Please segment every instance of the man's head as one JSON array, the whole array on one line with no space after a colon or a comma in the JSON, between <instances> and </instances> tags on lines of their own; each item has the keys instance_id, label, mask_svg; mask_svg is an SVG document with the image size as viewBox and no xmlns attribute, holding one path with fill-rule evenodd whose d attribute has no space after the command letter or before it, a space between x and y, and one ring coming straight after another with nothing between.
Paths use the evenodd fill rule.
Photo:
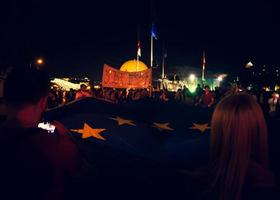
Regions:
<instances>
[{"instance_id":1,"label":"man's head","mask_svg":"<svg viewBox=\"0 0 280 200\"><path fill-rule=\"evenodd\" d=\"M207 84L204 88L205 91L208 92L210 91L210 88Z\"/></svg>"},{"instance_id":2,"label":"man's head","mask_svg":"<svg viewBox=\"0 0 280 200\"><path fill-rule=\"evenodd\" d=\"M33 111L34 118L39 118L41 114L45 109L47 105L47 97L49 93L50 81L48 75L43 71L33 68L27 67L25 68L14 68L8 75L4 83L4 99L6 106L10 109L14 109L20 111L29 108L29 112Z\"/></svg>"},{"instance_id":3,"label":"man's head","mask_svg":"<svg viewBox=\"0 0 280 200\"><path fill-rule=\"evenodd\" d=\"M87 88L85 84L81 84L80 87L81 91L86 91Z\"/></svg>"}]
</instances>

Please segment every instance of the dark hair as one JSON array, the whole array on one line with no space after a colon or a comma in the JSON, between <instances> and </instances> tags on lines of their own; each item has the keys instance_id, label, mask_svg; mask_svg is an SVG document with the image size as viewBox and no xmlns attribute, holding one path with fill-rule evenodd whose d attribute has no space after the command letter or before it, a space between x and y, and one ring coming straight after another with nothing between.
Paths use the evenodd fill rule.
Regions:
<instances>
[{"instance_id":1,"label":"dark hair","mask_svg":"<svg viewBox=\"0 0 280 200\"><path fill-rule=\"evenodd\" d=\"M6 79L4 82L4 98L6 105L15 105L20 106L26 104L33 104L39 101L39 99L47 95L49 91L50 85L50 80L46 72L35 68L27 67L21 68L15 68L8 74Z\"/></svg>"},{"instance_id":2,"label":"dark hair","mask_svg":"<svg viewBox=\"0 0 280 200\"><path fill-rule=\"evenodd\" d=\"M268 166L268 154L267 131L266 123L261 108L251 95L244 94L231 95L226 97L218 103L213 114L211 122L210 159L214 169L214 175L213 186L220 190L220 199L241 199L242 194L246 180L247 173L249 169L249 165L252 160L265 167L266 169Z\"/></svg>"},{"instance_id":3,"label":"dark hair","mask_svg":"<svg viewBox=\"0 0 280 200\"><path fill-rule=\"evenodd\" d=\"M209 89L211 88L207 85L205 85L204 88L205 90L206 88Z\"/></svg>"},{"instance_id":4,"label":"dark hair","mask_svg":"<svg viewBox=\"0 0 280 200\"><path fill-rule=\"evenodd\" d=\"M85 84L81 84L80 87L80 89L82 89L87 86Z\"/></svg>"}]
</instances>

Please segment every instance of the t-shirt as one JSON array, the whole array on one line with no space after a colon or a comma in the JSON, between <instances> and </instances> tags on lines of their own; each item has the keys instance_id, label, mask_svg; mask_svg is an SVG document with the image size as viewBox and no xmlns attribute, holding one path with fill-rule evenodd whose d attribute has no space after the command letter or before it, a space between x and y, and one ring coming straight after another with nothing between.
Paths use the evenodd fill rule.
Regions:
<instances>
[{"instance_id":1,"label":"t-shirt","mask_svg":"<svg viewBox=\"0 0 280 200\"><path fill-rule=\"evenodd\" d=\"M75 101L76 100L86 97L91 97L91 94L87 91L83 91L81 90L77 92L75 97Z\"/></svg>"},{"instance_id":2,"label":"t-shirt","mask_svg":"<svg viewBox=\"0 0 280 200\"><path fill-rule=\"evenodd\" d=\"M204 93L202 96L202 102L204 106L207 106L212 103L212 99L214 98L213 94L210 92L208 93Z\"/></svg>"}]
</instances>

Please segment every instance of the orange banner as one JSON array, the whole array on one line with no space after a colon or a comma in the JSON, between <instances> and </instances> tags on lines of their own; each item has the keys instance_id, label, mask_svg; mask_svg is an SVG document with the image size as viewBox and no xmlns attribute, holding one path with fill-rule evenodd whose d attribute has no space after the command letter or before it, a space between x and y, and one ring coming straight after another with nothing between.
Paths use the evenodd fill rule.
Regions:
<instances>
[{"instance_id":1,"label":"orange banner","mask_svg":"<svg viewBox=\"0 0 280 200\"><path fill-rule=\"evenodd\" d=\"M104 87L115 88L147 88L151 86L152 80L152 70L150 69L138 72L126 72L118 70L109 66L105 64L103 68L102 86Z\"/></svg>"}]
</instances>

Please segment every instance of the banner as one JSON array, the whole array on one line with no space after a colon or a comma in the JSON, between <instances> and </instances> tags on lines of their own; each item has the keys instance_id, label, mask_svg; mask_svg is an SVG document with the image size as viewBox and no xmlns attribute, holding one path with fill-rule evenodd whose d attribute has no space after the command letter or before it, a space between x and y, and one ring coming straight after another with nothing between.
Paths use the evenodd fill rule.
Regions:
<instances>
[{"instance_id":1,"label":"banner","mask_svg":"<svg viewBox=\"0 0 280 200\"><path fill-rule=\"evenodd\" d=\"M118 70L109 66L105 64L103 68L102 86L104 87L115 88L147 88L151 86L152 82L152 70L150 69L138 72L126 72Z\"/></svg>"}]
</instances>

